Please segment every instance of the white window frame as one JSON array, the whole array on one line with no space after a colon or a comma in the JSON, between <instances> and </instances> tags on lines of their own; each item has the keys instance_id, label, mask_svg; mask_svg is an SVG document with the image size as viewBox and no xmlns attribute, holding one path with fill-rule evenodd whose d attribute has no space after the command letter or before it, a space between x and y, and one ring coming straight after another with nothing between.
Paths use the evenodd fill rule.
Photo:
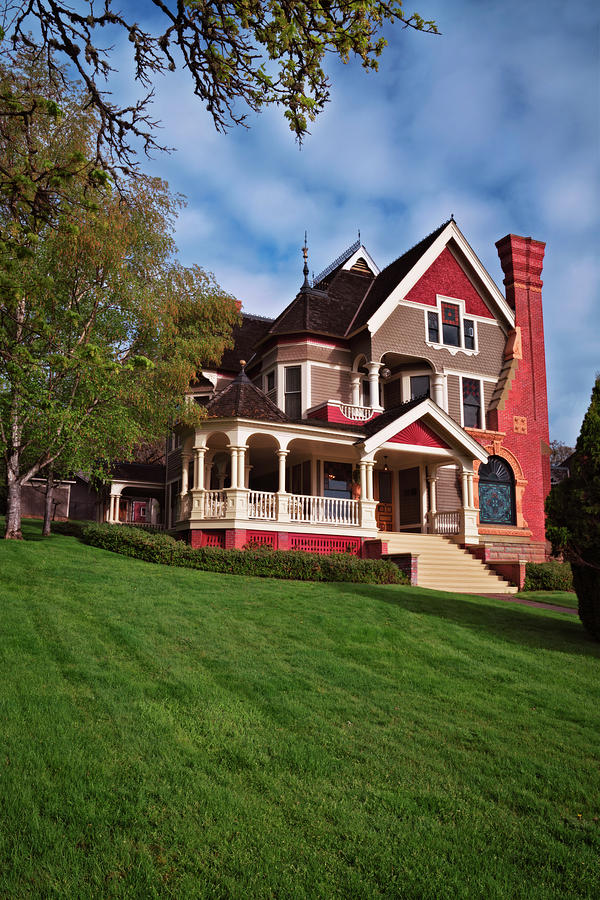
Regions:
<instances>
[{"instance_id":1,"label":"white window frame","mask_svg":"<svg viewBox=\"0 0 600 900\"><path fill-rule=\"evenodd\" d=\"M467 313L465 307L465 301L442 295L436 295L436 306L425 306L424 312L425 332L425 342L427 346L437 350L443 349L454 355L459 352L470 356L479 355L477 317L473 314ZM457 306L459 310L459 334L460 344L456 346L445 344L443 341L442 307L442 302ZM474 331L474 349L464 347L464 319L472 320ZM429 330L428 315L431 311L438 315L438 336L442 339L436 342L429 340Z\"/></svg>"},{"instance_id":2,"label":"white window frame","mask_svg":"<svg viewBox=\"0 0 600 900\"><path fill-rule=\"evenodd\" d=\"M465 428L466 427L472 428L474 426L465 426L464 421L464 402L463 379L467 378L474 381L478 381L480 386L480 423L477 430L486 430L486 415L485 404L484 381L481 377L469 374L460 374L460 401L461 427Z\"/></svg>"}]
</instances>

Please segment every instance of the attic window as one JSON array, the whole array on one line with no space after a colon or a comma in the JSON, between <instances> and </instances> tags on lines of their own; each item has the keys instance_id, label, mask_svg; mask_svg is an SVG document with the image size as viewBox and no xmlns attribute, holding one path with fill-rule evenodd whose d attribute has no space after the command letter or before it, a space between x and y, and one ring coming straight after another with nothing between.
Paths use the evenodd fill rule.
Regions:
<instances>
[{"instance_id":1,"label":"attic window","mask_svg":"<svg viewBox=\"0 0 600 900\"><path fill-rule=\"evenodd\" d=\"M365 275L371 275L372 273L363 257L359 257L351 267L350 271L360 274Z\"/></svg>"}]
</instances>

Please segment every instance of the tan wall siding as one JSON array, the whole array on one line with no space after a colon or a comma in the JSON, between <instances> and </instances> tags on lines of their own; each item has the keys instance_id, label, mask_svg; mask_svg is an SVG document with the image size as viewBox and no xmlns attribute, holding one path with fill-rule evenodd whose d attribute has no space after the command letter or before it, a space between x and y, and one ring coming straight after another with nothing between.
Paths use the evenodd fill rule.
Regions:
<instances>
[{"instance_id":1,"label":"tan wall siding","mask_svg":"<svg viewBox=\"0 0 600 900\"><path fill-rule=\"evenodd\" d=\"M398 306L372 337L372 359L378 360L385 352L393 352L429 360L435 371L442 372L444 368L455 369L469 373L498 377L502 367L503 355L506 339L501 327L495 323L477 322L479 351L477 355L471 356L459 351L454 355L444 348L436 349L427 346L425 339L426 334L424 312L420 309L404 306Z\"/></svg>"},{"instance_id":2,"label":"tan wall siding","mask_svg":"<svg viewBox=\"0 0 600 900\"><path fill-rule=\"evenodd\" d=\"M337 348L322 347L317 345L309 344L287 344L278 347L276 357L279 362L298 361L308 360L318 362L325 362L335 365L342 365L350 367L351 362L351 358L349 350Z\"/></svg>"},{"instance_id":3,"label":"tan wall siding","mask_svg":"<svg viewBox=\"0 0 600 900\"><path fill-rule=\"evenodd\" d=\"M351 350L352 364L356 358L362 354L366 357L367 361L373 360L371 345L371 335L366 329L351 340Z\"/></svg>"},{"instance_id":4,"label":"tan wall siding","mask_svg":"<svg viewBox=\"0 0 600 900\"><path fill-rule=\"evenodd\" d=\"M492 397L494 393L496 387L495 383L484 382L484 407L486 418L486 426L487 424L487 412L489 409Z\"/></svg>"},{"instance_id":5,"label":"tan wall siding","mask_svg":"<svg viewBox=\"0 0 600 900\"><path fill-rule=\"evenodd\" d=\"M457 467L442 467L437 470L437 509L440 511L448 511L455 510L462 506L462 502L460 480Z\"/></svg>"},{"instance_id":6,"label":"tan wall siding","mask_svg":"<svg viewBox=\"0 0 600 900\"><path fill-rule=\"evenodd\" d=\"M351 403L350 377L348 371L312 365L311 370L311 407L329 400L338 400L345 403Z\"/></svg>"},{"instance_id":7,"label":"tan wall siding","mask_svg":"<svg viewBox=\"0 0 600 900\"><path fill-rule=\"evenodd\" d=\"M461 387L460 379L458 376L450 375L447 378L448 402L448 413L454 420L460 423L461 419L461 395L460 397Z\"/></svg>"}]
</instances>

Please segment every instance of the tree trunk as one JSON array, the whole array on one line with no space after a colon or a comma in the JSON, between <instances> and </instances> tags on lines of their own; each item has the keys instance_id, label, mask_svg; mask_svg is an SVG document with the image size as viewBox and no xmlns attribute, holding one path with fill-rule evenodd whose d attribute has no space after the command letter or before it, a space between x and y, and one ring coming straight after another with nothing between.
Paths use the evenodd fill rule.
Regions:
<instances>
[{"instance_id":1,"label":"tree trunk","mask_svg":"<svg viewBox=\"0 0 600 900\"><path fill-rule=\"evenodd\" d=\"M19 479L15 477L11 466L9 466L7 472L8 486L7 511L5 535L5 539L22 540L21 525L21 483Z\"/></svg>"},{"instance_id":2,"label":"tree trunk","mask_svg":"<svg viewBox=\"0 0 600 900\"><path fill-rule=\"evenodd\" d=\"M54 496L55 484L53 474L53 468L50 467L48 472L45 499L44 519L43 523L42 536L47 538L51 533L51 524L53 516Z\"/></svg>"}]
</instances>

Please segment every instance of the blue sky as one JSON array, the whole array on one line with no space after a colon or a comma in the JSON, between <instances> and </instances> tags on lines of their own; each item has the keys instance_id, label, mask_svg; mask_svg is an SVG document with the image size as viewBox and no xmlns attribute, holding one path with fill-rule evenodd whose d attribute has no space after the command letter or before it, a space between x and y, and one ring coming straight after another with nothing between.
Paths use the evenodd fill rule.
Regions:
<instances>
[{"instance_id":1,"label":"blue sky","mask_svg":"<svg viewBox=\"0 0 600 900\"><path fill-rule=\"evenodd\" d=\"M276 316L302 283L300 247L308 230L310 268L317 273L354 241L359 227L364 244L381 268L453 214L461 229L500 287L502 276L494 242L511 231L547 242L543 290L551 438L574 444L589 400L595 373L600 370L599 223L600 104L599 13L597 2L543 0L414 0L419 13L436 20L443 34L438 37L391 29L378 74L365 73L358 64L331 64L332 100L300 150L279 111L249 117L250 130L235 127L226 135L217 134L182 71L159 81L153 112L162 122L161 141L177 149L146 164L145 169L164 178L189 199L176 228L182 262L201 264L243 302L245 311ZM113 89L124 97L131 91L124 47L116 55L120 72ZM149 6L136 4L141 15Z\"/></svg>"}]
</instances>

